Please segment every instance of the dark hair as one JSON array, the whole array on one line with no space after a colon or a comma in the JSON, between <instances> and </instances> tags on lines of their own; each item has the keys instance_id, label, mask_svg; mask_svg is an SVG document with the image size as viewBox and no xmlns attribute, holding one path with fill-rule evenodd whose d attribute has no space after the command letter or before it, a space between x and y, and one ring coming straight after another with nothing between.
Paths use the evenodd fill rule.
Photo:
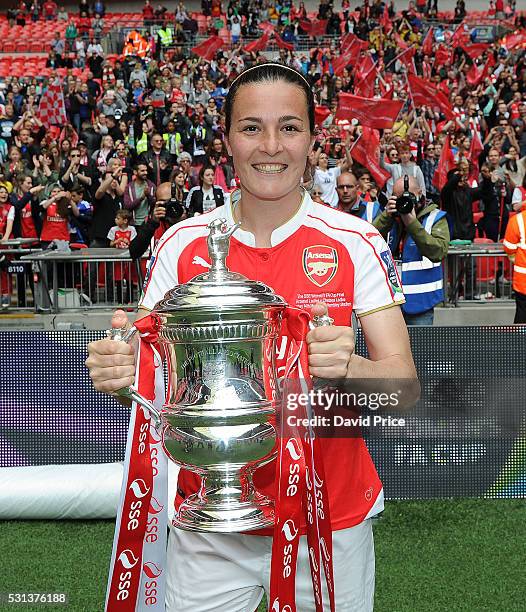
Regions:
<instances>
[{"instance_id":1,"label":"dark hair","mask_svg":"<svg viewBox=\"0 0 526 612\"><path fill-rule=\"evenodd\" d=\"M294 69L280 64L272 63L263 63L245 70L237 77L232 84L224 102L226 133L230 132L233 107L238 90L243 85L282 81L298 87L304 92L306 99L309 121L310 132L314 134L315 128L315 114L314 110L315 106L312 89L302 74Z\"/></svg>"},{"instance_id":2,"label":"dark hair","mask_svg":"<svg viewBox=\"0 0 526 612\"><path fill-rule=\"evenodd\" d=\"M204 179L204 173L208 170L212 170L215 174L215 169L210 165L209 165L204 164L201 168L198 175L199 179L199 185L202 187Z\"/></svg>"}]
</instances>

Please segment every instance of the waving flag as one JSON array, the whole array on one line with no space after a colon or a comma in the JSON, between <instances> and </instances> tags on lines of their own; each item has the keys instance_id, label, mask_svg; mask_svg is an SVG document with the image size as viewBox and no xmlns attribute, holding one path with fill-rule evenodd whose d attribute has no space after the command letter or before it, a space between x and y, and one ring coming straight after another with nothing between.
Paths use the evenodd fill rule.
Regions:
<instances>
[{"instance_id":1,"label":"waving flag","mask_svg":"<svg viewBox=\"0 0 526 612\"><path fill-rule=\"evenodd\" d=\"M468 158L471 162L472 165L469 180L478 180L479 169L479 165L478 160L480 155L484 149L480 137L480 133L475 127L472 131L472 136L470 146L468 153Z\"/></svg>"},{"instance_id":2,"label":"waving flag","mask_svg":"<svg viewBox=\"0 0 526 612\"><path fill-rule=\"evenodd\" d=\"M374 93L374 86L377 74L376 65L371 56L367 54L355 68L355 75L354 94L367 98L371 98Z\"/></svg>"},{"instance_id":3,"label":"waving flag","mask_svg":"<svg viewBox=\"0 0 526 612\"><path fill-rule=\"evenodd\" d=\"M299 24L302 30L304 30L308 35L313 37L322 36L326 33L327 26L328 20L319 20L315 19L311 21L306 19L304 20L300 20Z\"/></svg>"},{"instance_id":4,"label":"waving flag","mask_svg":"<svg viewBox=\"0 0 526 612\"><path fill-rule=\"evenodd\" d=\"M248 53L256 52L261 51L265 51L268 45L269 40L270 36L270 31L265 31L262 37L248 44L243 49Z\"/></svg>"},{"instance_id":5,"label":"waving flag","mask_svg":"<svg viewBox=\"0 0 526 612\"><path fill-rule=\"evenodd\" d=\"M438 106L441 111L448 120L454 119L454 114L451 108L449 101L444 93L438 90L430 83L412 74L408 74L407 77L411 95L413 102L416 106L420 106L424 105L429 106Z\"/></svg>"},{"instance_id":6,"label":"waving flag","mask_svg":"<svg viewBox=\"0 0 526 612\"><path fill-rule=\"evenodd\" d=\"M62 126L67 123L67 119L64 100L64 96L60 81L58 78L48 85L47 89L43 93L37 111L37 116L44 126L49 129L53 125L58 126Z\"/></svg>"},{"instance_id":7,"label":"waving flag","mask_svg":"<svg viewBox=\"0 0 526 612\"><path fill-rule=\"evenodd\" d=\"M336 114L336 118L341 119L357 119L361 125L379 129L391 128L403 106L403 102L394 100L367 98L345 93L340 93L338 99L338 108Z\"/></svg>"},{"instance_id":8,"label":"waving flag","mask_svg":"<svg viewBox=\"0 0 526 612\"><path fill-rule=\"evenodd\" d=\"M390 173L382 168L379 163L380 157L380 139L378 130L372 129L365 126L362 129L362 134L353 146L350 152L353 159L369 170L377 185L381 188L390 177Z\"/></svg>"},{"instance_id":9,"label":"waving flag","mask_svg":"<svg viewBox=\"0 0 526 612\"><path fill-rule=\"evenodd\" d=\"M432 183L437 189L442 190L447 181L447 174L455 165L454 157L450 147L449 134L443 144L443 145L438 165L433 178Z\"/></svg>"},{"instance_id":10,"label":"waving flag","mask_svg":"<svg viewBox=\"0 0 526 612\"><path fill-rule=\"evenodd\" d=\"M294 47L293 43L285 42L277 32L274 32L274 38L277 45L280 48L292 51Z\"/></svg>"},{"instance_id":11,"label":"waving flag","mask_svg":"<svg viewBox=\"0 0 526 612\"><path fill-rule=\"evenodd\" d=\"M433 50L434 32L433 27L430 27L427 32L422 42L422 46L421 50L424 55L431 55Z\"/></svg>"},{"instance_id":12,"label":"waving flag","mask_svg":"<svg viewBox=\"0 0 526 612\"><path fill-rule=\"evenodd\" d=\"M331 113L330 109L328 107L324 106L315 106L315 124L320 126Z\"/></svg>"},{"instance_id":13,"label":"waving flag","mask_svg":"<svg viewBox=\"0 0 526 612\"><path fill-rule=\"evenodd\" d=\"M220 36L212 36L190 50L197 55L208 61L212 60L217 52L226 45L224 41Z\"/></svg>"}]
</instances>

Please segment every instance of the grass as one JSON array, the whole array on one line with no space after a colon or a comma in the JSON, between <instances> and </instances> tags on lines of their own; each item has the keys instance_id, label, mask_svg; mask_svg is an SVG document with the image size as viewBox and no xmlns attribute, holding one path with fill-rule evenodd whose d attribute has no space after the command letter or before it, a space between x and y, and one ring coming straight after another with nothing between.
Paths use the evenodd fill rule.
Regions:
<instances>
[{"instance_id":1,"label":"grass","mask_svg":"<svg viewBox=\"0 0 526 612\"><path fill-rule=\"evenodd\" d=\"M376 568L376 612L523 612L526 608L526 581L524 577L524 552L526 548L526 504L521 500L473 500L443 501L389 502L383 517L375 523ZM70 601L67 607L44 606L37 607L0 605L0 612L13 612L17 610L40 612L44 609L65 609L77 612L97 612L103 609L108 566L113 534L113 523L108 521L62 522L11 522L0 523L0 591L66 592Z\"/></svg>"}]
</instances>

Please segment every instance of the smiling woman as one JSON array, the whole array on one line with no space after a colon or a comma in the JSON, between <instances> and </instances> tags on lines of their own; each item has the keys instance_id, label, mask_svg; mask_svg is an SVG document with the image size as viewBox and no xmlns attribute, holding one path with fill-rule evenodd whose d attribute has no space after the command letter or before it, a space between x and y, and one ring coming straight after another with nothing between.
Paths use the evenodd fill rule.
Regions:
<instances>
[{"instance_id":1,"label":"smiling woman","mask_svg":"<svg viewBox=\"0 0 526 612\"><path fill-rule=\"evenodd\" d=\"M313 329L305 337L310 375L328 379L392 379L416 379L407 333L398 305L404 300L389 249L372 224L314 201L300 185L314 142L314 102L309 85L302 75L286 65L267 63L250 67L234 81L225 101L226 145L241 185L228 204L176 224L165 233L157 247L140 304L139 318L150 312L172 287L189 281L210 265L207 247L208 223L224 217L228 226L242 222L231 238L227 265L230 270L267 284L293 308L310 309L314 315L330 314L335 325ZM269 586L273 530L258 531L256 535L187 532L171 527L168 548L166 605L169 612L188 610L226 612L255 610ZM383 489L363 439L349 432L320 440L328 497L325 509L333 530L334 590L337 608L360 612L372 612L374 592L374 556L371 517L383 509ZM96 389L109 393L134 383L135 357L125 343L105 339L90 344L88 366ZM306 537L299 538L296 589L296 609L306 612L315 610ZM276 485L276 466L274 461L254 471L254 487L274 501L280 494ZM275 360L278 373L285 372L287 355L292 348L289 327L285 319L277 339ZM177 503L202 489L197 475L182 470L177 481ZM370 359L354 354L354 334L350 324L353 310L360 319ZM305 533L305 525L286 522L291 539ZM287 609L287 601L271 602L272 609ZM274 567L282 567L284 559L273 556Z\"/></svg>"}]
</instances>

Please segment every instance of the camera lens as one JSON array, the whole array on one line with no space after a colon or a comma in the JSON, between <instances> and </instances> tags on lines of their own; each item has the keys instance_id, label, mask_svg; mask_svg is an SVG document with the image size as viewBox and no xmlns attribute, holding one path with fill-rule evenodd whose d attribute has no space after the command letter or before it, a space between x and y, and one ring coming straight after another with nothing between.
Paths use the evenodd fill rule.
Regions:
<instances>
[{"instance_id":1,"label":"camera lens","mask_svg":"<svg viewBox=\"0 0 526 612\"><path fill-rule=\"evenodd\" d=\"M396 209L399 214L408 214L413 210L414 204L413 198L406 194L403 194L397 198L396 203Z\"/></svg>"}]
</instances>

